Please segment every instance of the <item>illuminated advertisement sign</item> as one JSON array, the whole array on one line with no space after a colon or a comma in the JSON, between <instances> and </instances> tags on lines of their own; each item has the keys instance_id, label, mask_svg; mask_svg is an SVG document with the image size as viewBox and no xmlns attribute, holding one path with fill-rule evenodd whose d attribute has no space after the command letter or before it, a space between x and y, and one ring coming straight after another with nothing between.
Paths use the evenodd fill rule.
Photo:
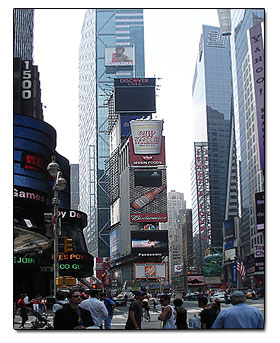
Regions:
<instances>
[{"instance_id":1,"label":"illuminated advertisement sign","mask_svg":"<svg viewBox=\"0 0 280 343\"><path fill-rule=\"evenodd\" d=\"M114 47L109 47L105 48L105 66L127 66L131 67L135 64L134 57L134 47L127 47L118 46Z\"/></svg>"},{"instance_id":2,"label":"illuminated advertisement sign","mask_svg":"<svg viewBox=\"0 0 280 343\"><path fill-rule=\"evenodd\" d=\"M230 239L235 238L235 223L234 218L231 218L223 222L224 232L224 238L226 239Z\"/></svg>"},{"instance_id":3,"label":"illuminated advertisement sign","mask_svg":"<svg viewBox=\"0 0 280 343\"><path fill-rule=\"evenodd\" d=\"M264 192L260 192L255 194L256 213L257 230L264 230L265 217L265 213L264 196Z\"/></svg>"},{"instance_id":4,"label":"illuminated advertisement sign","mask_svg":"<svg viewBox=\"0 0 280 343\"><path fill-rule=\"evenodd\" d=\"M110 234L110 260L112 261L118 259L120 256L120 227L115 228Z\"/></svg>"},{"instance_id":5,"label":"illuminated advertisement sign","mask_svg":"<svg viewBox=\"0 0 280 343\"><path fill-rule=\"evenodd\" d=\"M165 138L166 137L162 136L162 140L161 149L159 154L145 154L139 155L141 154L135 154L133 144L132 137L129 138L129 162L130 166L152 166L165 165L166 162L165 157Z\"/></svg>"},{"instance_id":6,"label":"illuminated advertisement sign","mask_svg":"<svg viewBox=\"0 0 280 343\"><path fill-rule=\"evenodd\" d=\"M264 169L265 160L264 159L264 135L265 131L264 127L265 123L264 95L264 87L265 83L264 78L264 55L262 25L264 24L259 24L249 29L249 42L251 53L251 63L253 74L255 97L256 110L258 131L259 151L260 157L260 165L261 169Z\"/></svg>"},{"instance_id":7,"label":"illuminated advertisement sign","mask_svg":"<svg viewBox=\"0 0 280 343\"><path fill-rule=\"evenodd\" d=\"M81 253L62 253L58 255L59 276L71 276L79 278L84 277L88 277L93 275L93 259L92 255L85 252ZM53 267L53 256L48 255L39 258L37 257L30 257L14 256L14 264L22 266L32 266L36 265L41 268L48 267ZM47 271L53 271L51 268Z\"/></svg>"},{"instance_id":8,"label":"illuminated advertisement sign","mask_svg":"<svg viewBox=\"0 0 280 343\"><path fill-rule=\"evenodd\" d=\"M159 170L155 168L144 169L144 168L138 169L134 168L129 170L130 176L130 222L165 222L168 220L167 211L167 200L166 177L166 170L164 169Z\"/></svg>"},{"instance_id":9,"label":"illuminated advertisement sign","mask_svg":"<svg viewBox=\"0 0 280 343\"><path fill-rule=\"evenodd\" d=\"M256 258L260 258L264 257L264 244L255 244L254 247L254 257Z\"/></svg>"},{"instance_id":10,"label":"illuminated advertisement sign","mask_svg":"<svg viewBox=\"0 0 280 343\"><path fill-rule=\"evenodd\" d=\"M131 253L140 257L153 257L168 256L168 230L159 230L157 231L131 231Z\"/></svg>"},{"instance_id":11,"label":"illuminated advertisement sign","mask_svg":"<svg viewBox=\"0 0 280 343\"><path fill-rule=\"evenodd\" d=\"M115 112L120 114L131 113L131 114L136 113L147 114L156 112L155 89L155 79L137 78L131 79L114 79L115 93Z\"/></svg>"},{"instance_id":12,"label":"illuminated advertisement sign","mask_svg":"<svg viewBox=\"0 0 280 343\"><path fill-rule=\"evenodd\" d=\"M154 279L161 278L165 279L166 277L166 264L164 263L134 263L134 279Z\"/></svg>"},{"instance_id":13,"label":"illuminated advertisement sign","mask_svg":"<svg viewBox=\"0 0 280 343\"><path fill-rule=\"evenodd\" d=\"M34 200L39 202L37 194L43 195L42 203L46 197L53 198L53 179L46 170L47 165L51 162L52 155L55 155L56 161L59 165L64 177L67 181L66 188L60 192L60 207L67 209L70 205L70 187L69 174L70 172L69 161L55 151L56 141L56 132L52 126L45 122L31 117L20 115L14 115L14 129L13 146L14 150L13 181L15 190L14 195L14 200L23 200L27 191L28 195L24 198L31 200L28 196L30 192L36 195Z\"/></svg>"},{"instance_id":14,"label":"illuminated advertisement sign","mask_svg":"<svg viewBox=\"0 0 280 343\"><path fill-rule=\"evenodd\" d=\"M134 154L139 155L160 154L161 150L161 146L163 126L163 120L132 120L130 122L132 137L134 152Z\"/></svg>"},{"instance_id":15,"label":"illuminated advertisement sign","mask_svg":"<svg viewBox=\"0 0 280 343\"><path fill-rule=\"evenodd\" d=\"M198 209L198 213L200 232L200 239L205 242L205 248L211 246L211 224L210 201L210 191L209 172L208 149L208 145L201 145L195 144L195 159L196 179L197 189Z\"/></svg>"},{"instance_id":16,"label":"illuminated advertisement sign","mask_svg":"<svg viewBox=\"0 0 280 343\"><path fill-rule=\"evenodd\" d=\"M127 137L131 135L130 121L133 120L142 118L144 116L139 115L135 116L122 115L120 116L121 122L121 136L123 137Z\"/></svg>"},{"instance_id":17,"label":"illuminated advertisement sign","mask_svg":"<svg viewBox=\"0 0 280 343\"><path fill-rule=\"evenodd\" d=\"M192 274L188 274L187 280L188 286L204 286L205 284L205 277L202 275Z\"/></svg>"},{"instance_id":18,"label":"illuminated advertisement sign","mask_svg":"<svg viewBox=\"0 0 280 343\"><path fill-rule=\"evenodd\" d=\"M235 261L236 261L236 248L230 248L232 249L225 250L224 253L224 263L231 263Z\"/></svg>"}]
</instances>

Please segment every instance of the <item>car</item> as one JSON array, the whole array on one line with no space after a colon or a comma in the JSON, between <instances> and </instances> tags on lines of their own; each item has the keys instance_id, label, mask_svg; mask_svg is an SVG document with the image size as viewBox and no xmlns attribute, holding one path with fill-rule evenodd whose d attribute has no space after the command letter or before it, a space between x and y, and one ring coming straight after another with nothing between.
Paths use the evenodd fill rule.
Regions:
<instances>
[{"instance_id":1,"label":"car","mask_svg":"<svg viewBox=\"0 0 280 343\"><path fill-rule=\"evenodd\" d=\"M245 292L245 295L246 299L253 299L254 297L254 296L252 291L249 291Z\"/></svg>"},{"instance_id":2,"label":"car","mask_svg":"<svg viewBox=\"0 0 280 343\"><path fill-rule=\"evenodd\" d=\"M193 301L191 300L196 301L197 301L199 296L199 294L197 293L192 293L190 292L186 294L183 298L184 300Z\"/></svg>"},{"instance_id":3,"label":"car","mask_svg":"<svg viewBox=\"0 0 280 343\"><path fill-rule=\"evenodd\" d=\"M116 296L118 297L113 297L112 299L116 304L118 306L125 306L125 305L127 301L124 297L120 297Z\"/></svg>"},{"instance_id":4,"label":"car","mask_svg":"<svg viewBox=\"0 0 280 343\"><path fill-rule=\"evenodd\" d=\"M214 299L218 299L220 303L223 302L225 302L225 294L227 293L223 292L216 292L218 293L214 293L211 297L210 295L210 299L211 303Z\"/></svg>"}]
</instances>

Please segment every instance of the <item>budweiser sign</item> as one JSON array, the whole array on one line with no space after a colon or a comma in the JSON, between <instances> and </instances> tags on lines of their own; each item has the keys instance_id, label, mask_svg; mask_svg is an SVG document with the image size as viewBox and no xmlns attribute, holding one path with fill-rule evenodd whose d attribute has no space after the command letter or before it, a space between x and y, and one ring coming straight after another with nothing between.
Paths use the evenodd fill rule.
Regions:
<instances>
[{"instance_id":1,"label":"budweiser sign","mask_svg":"<svg viewBox=\"0 0 280 343\"><path fill-rule=\"evenodd\" d=\"M130 217L130 222L167 222L168 218L167 213L145 214L147 213L141 214L143 213L139 213L137 214L131 214Z\"/></svg>"}]
</instances>

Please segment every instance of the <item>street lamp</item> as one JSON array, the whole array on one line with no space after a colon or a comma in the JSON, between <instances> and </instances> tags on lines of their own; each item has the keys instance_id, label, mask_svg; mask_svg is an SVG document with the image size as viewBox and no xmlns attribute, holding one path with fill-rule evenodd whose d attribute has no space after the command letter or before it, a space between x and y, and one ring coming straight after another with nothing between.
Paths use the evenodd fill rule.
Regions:
<instances>
[{"instance_id":1,"label":"street lamp","mask_svg":"<svg viewBox=\"0 0 280 343\"><path fill-rule=\"evenodd\" d=\"M62 173L58 164L56 162L54 154L52 157L52 162L47 166L47 170L49 173L54 179L54 185L53 189L54 193L54 196L52 200L53 210L53 226L54 248L54 297L56 294L56 280L59 274L58 271L58 209L60 201L59 198L59 191L62 191L66 186L66 180L62 177Z\"/></svg>"}]
</instances>

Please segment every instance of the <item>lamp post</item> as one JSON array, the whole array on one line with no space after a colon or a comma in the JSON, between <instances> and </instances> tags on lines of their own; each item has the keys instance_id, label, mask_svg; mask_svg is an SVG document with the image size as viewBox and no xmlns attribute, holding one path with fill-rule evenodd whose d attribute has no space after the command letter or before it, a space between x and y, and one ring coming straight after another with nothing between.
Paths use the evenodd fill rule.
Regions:
<instances>
[{"instance_id":1,"label":"lamp post","mask_svg":"<svg viewBox=\"0 0 280 343\"><path fill-rule=\"evenodd\" d=\"M49 173L54 179L54 185L53 189L54 193L54 196L52 200L53 210L53 228L54 250L54 295L55 297L57 288L56 284L56 280L59 274L58 271L58 215L58 209L60 201L59 198L59 191L63 190L66 186L66 180L62 177L62 173L58 164L56 163L55 156L52 156L52 162L47 166L47 170Z\"/></svg>"}]
</instances>

